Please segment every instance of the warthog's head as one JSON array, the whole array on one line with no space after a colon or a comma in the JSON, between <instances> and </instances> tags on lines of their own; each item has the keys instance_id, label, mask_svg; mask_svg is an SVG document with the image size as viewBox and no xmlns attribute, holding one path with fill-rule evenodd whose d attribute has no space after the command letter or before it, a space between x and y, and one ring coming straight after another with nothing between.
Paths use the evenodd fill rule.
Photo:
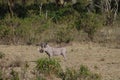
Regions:
<instances>
[{"instance_id":1,"label":"warthog's head","mask_svg":"<svg viewBox=\"0 0 120 80\"><path fill-rule=\"evenodd\" d=\"M44 52L47 45L47 43L41 43L40 45L39 52L42 53Z\"/></svg>"}]
</instances>

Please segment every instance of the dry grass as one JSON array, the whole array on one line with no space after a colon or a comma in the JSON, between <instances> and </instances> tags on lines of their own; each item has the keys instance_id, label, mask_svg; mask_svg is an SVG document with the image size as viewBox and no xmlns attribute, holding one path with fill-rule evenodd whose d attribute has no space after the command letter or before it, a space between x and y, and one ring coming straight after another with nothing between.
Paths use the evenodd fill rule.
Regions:
<instances>
[{"instance_id":1,"label":"dry grass","mask_svg":"<svg viewBox=\"0 0 120 80\"><path fill-rule=\"evenodd\" d=\"M110 48L102 46L98 45L100 44L90 43L73 43L70 45L66 46L67 48L67 60L68 61L64 62L63 58L59 56L60 57L54 57L61 59L61 61L60 63L63 69L65 70L66 67L72 67L78 69L80 65L84 65L88 66L88 67L91 71L96 73L101 74L102 78L102 80L119 80L120 78L120 49ZM35 61L39 59L40 58L47 57L47 55L46 54L42 54L37 51L38 46L30 46L20 45L16 46L12 45L0 45L0 51L5 53L5 55L6 63L11 64L17 64L14 66L17 71L18 72L22 73L20 70L24 68L20 68L22 64L22 63L27 61L29 66L27 69L28 70L26 74L25 72L25 76L28 77L29 80L31 80L36 76L32 73L34 73L34 67L37 65L33 62L28 62L31 61ZM55 78L54 80L56 80Z\"/></svg>"}]
</instances>

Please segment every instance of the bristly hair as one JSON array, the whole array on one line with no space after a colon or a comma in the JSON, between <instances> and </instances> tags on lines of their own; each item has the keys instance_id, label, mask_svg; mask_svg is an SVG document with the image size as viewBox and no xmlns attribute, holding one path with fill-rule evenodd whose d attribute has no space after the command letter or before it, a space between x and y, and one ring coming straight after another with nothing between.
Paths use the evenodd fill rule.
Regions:
<instances>
[{"instance_id":1,"label":"bristly hair","mask_svg":"<svg viewBox=\"0 0 120 80\"><path fill-rule=\"evenodd\" d=\"M45 48L47 44L46 41L44 44L43 42L39 45L43 48Z\"/></svg>"}]
</instances>

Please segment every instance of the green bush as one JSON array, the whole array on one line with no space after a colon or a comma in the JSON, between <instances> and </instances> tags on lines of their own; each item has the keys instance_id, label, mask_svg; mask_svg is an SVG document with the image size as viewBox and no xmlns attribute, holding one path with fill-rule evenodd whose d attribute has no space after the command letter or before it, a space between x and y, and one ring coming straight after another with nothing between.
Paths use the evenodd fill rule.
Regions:
<instances>
[{"instance_id":1,"label":"green bush","mask_svg":"<svg viewBox=\"0 0 120 80\"><path fill-rule=\"evenodd\" d=\"M59 27L57 30L56 28L55 37L55 41L58 43L62 43L63 42L68 43L73 40L73 38L72 33L73 35L71 28L67 26L63 26Z\"/></svg>"},{"instance_id":2,"label":"green bush","mask_svg":"<svg viewBox=\"0 0 120 80\"><path fill-rule=\"evenodd\" d=\"M60 76L62 79L63 80L77 80L78 75L76 70L69 68L67 68L65 72L60 74Z\"/></svg>"},{"instance_id":3,"label":"green bush","mask_svg":"<svg viewBox=\"0 0 120 80\"><path fill-rule=\"evenodd\" d=\"M80 0L75 4L73 6L74 10L75 10L80 13L82 13L87 12L87 8L86 8L89 3L88 0Z\"/></svg>"},{"instance_id":4,"label":"green bush","mask_svg":"<svg viewBox=\"0 0 120 80\"><path fill-rule=\"evenodd\" d=\"M87 67L83 65L81 65L79 70L71 69L72 68L67 68L66 71L60 74L60 78L63 80L101 80L101 79L100 75L92 73L88 68L89 67Z\"/></svg>"},{"instance_id":5,"label":"green bush","mask_svg":"<svg viewBox=\"0 0 120 80\"><path fill-rule=\"evenodd\" d=\"M37 62L37 66L36 67L39 72L45 74L50 75L51 74L55 74L57 77L62 70L60 65L58 61L54 59L44 58L40 58L42 59L37 60L36 64Z\"/></svg>"},{"instance_id":6,"label":"green bush","mask_svg":"<svg viewBox=\"0 0 120 80\"><path fill-rule=\"evenodd\" d=\"M85 66L81 65L79 70L79 74L82 75L89 75L90 73L89 69Z\"/></svg>"},{"instance_id":7,"label":"green bush","mask_svg":"<svg viewBox=\"0 0 120 80\"><path fill-rule=\"evenodd\" d=\"M0 37L3 38L8 38L12 32L11 28L6 26L0 25Z\"/></svg>"},{"instance_id":8,"label":"green bush","mask_svg":"<svg viewBox=\"0 0 120 80\"><path fill-rule=\"evenodd\" d=\"M64 19L63 18L63 17L71 15L73 15L74 11L73 13L73 8L70 6L65 6L67 7L57 9L57 10L51 12L51 10L48 15L48 16L52 18L53 22L59 22Z\"/></svg>"},{"instance_id":9,"label":"green bush","mask_svg":"<svg viewBox=\"0 0 120 80\"><path fill-rule=\"evenodd\" d=\"M81 65L78 73L78 78L81 80L81 79L84 80L101 80L101 79L100 75L93 73L89 70L87 66Z\"/></svg>"},{"instance_id":10,"label":"green bush","mask_svg":"<svg viewBox=\"0 0 120 80\"><path fill-rule=\"evenodd\" d=\"M12 69L11 73L12 77L11 80L20 80L18 74L18 72L17 72Z\"/></svg>"},{"instance_id":11,"label":"green bush","mask_svg":"<svg viewBox=\"0 0 120 80\"><path fill-rule=\"evenodd\" d=\"M36 42L41 40L42 39L44 38L41 38L41 36L44 32L45 31L46 31L50 28L52 24L50 19L46 20L44 16L45 15L38 16L32 15L34 16L28 17L30 18L20 19L16 17L9 19L7 19L7 18L1 21L0 24L1 22L0 29L0 40L6 43L8 42L11 43L15 42L17 43L24 44L22 43L27 44L25 43L29 44L32 44Z\"/></svg>"},{"instance_id":12,"label":"green bush","mask_svg":"<svg viewBox=\"0 0 120 80\"><path fill-rule=\"evenodd\" d=\"M0 52L0 59L2 59L5 55L3 52Z\"/></svg>"},{"instance_id":13,"label":"green bush","mask_svg":"<svg viewBox=\"0 0 120 80\"><path fill-rule=\"evenodd\" d=\"M98 29L98 28L102 26L102 21L99 19L97 18L100 17L100 16L93 13L84 13L86 14L81 14L81 16L79 20L75 22L76 26L76 28L78 31L81 30L85 31L88 35L88 37L92 40L95 33Z\"/></svg>"},{"instance_id":14,"label":"green bush","mask_svg":"<svg viewBox=\"0 0 120 80\"><path fill-rule=\"evenodd\" d=\"M87 76L88 78L90 74L91 74L89 70L86 66L81 65L78 73L79 74L79 78L87 79Z\"/></svg>"}]
</instances>

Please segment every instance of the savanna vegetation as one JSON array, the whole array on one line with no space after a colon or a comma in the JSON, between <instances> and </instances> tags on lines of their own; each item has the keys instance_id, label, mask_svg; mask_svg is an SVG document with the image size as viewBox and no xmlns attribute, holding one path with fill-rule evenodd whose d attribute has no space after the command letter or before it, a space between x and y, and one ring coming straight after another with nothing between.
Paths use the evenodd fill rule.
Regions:
<instances>
[{"instance_id":1,"label":"savanna vegetation","mask_svg":"<svg viewBox=\"0 0 120 80\"><path fill-rule=\"evenodd\" d=\"M120 14L119 16L120 8L119 10L120 6L119 7L120 1L118 0L10 0L4 1L6 0L0 0L0 43L3 44L33 44L37 43L41 41L51 42L55 42L59 43L63 42L68 43L71 41L84 41L88 40L90 41L94 41L95 39L96 31L97 33L103 35L98 31L107 26L109 28L113 27L118 27L120 20ZM115 37L118 39L119 35Z\"/></svg>"},{"instance_id":2,"label":"savanna vegetation","mask_svg":"<svg viewBox=\"0 0 120 80\"><path fill-rule=\"evenodd\" d=\"M28 44L26 45L36 44L40 42L47 42L64 43L68 43L73 41L77 41L79 42L83 41L104 42L115 42L119 43L116 45L120 44L120 11L120 0L0 0L0 44ZM101 75L96 73L91 72L88 67L84 65L80 65L78 69L71 68L66 66L64 71L59 61L55 59L41 58L33 63L35 66L31 70L30 62L26 61L23 61L22 58L17 57L17 58L10 63L8 63L11 59L12 58L7 58L5 57L5 53L0 51L0 80L101 80ZM15 51L16 54L20 52L21 51ZM102 62L106 59L102 58L101 60ZM71 49L72 53L76 50ZM119 45L118 47L115 48L119 48ZM113 61L112 64L114 64Z\"/></svg>"},{"instance_id":3,"label":"savanna vegetation","mask_svg":"<svg viewBox=\"0 0 120 80\"><path fill-rule=\"evenodd\" d=\"M5 67L6 62L3 62L2 63L3 59L2 61L1 59L2 64L0 64L0 80L24 80L22 79L29 80L57 80L55 79L60 80L101 80L101 78L100 74L94 73L90 71L88 67L84 65L80 65L80 68L77 70L73 68L68 68L67 66L65 71L64 71L61 66L60 64L60 60L55 59L41 58L42 59L38 59L35 63L36 63L36 65L32 71L30 75L29 72L29 67L30 67L28 62L25 62L23 65L23 67L20 63L20 61L16 60L16 63L13 63L6 67ZM21 69L21 72L17 71L17 69ZM4 60L4 61L6 60L4 58ZM5 74L7 75L4 75ZM31 76L33 77L30 77Z\"/></svg>"}]
</instances>

